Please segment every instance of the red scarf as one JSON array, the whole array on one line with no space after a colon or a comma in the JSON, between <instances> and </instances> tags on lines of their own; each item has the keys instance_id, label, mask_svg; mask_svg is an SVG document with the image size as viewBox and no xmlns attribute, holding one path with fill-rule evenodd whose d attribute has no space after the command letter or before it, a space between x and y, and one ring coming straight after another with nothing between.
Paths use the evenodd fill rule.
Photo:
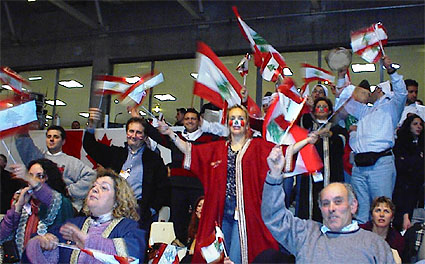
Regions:
<instances>
[{"instance_id":1,"label":"red scarf","mask_svg":"<svg viewBox=\"0 0 425 264\"><path fill-rule=\"evenodd\" d=\"M24 237L24 247L26 246L27 242L31 239L31 235L37 232L37 228L39 220L38 211L39 213L39 206L41 203L40 201L35 199L31 199L31 214L28 219L27 222Z\"/></svg>"}]
</instances>

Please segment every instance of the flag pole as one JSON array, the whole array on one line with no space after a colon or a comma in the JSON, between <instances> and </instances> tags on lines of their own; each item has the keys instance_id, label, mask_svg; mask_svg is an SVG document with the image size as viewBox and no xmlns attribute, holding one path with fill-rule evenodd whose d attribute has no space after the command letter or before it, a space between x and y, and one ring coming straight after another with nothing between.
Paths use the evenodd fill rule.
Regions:
<instances>
[{"instance_id":1,"label":"flag pole","mask_svg":"<svg viewBox=\"0 0 425 264\"><path fill-rule=\"evenodd\" d=\"M149 114L152 118L156 119L157 118L153 115L154 114L149 111L143 106L140 107Z\"/></svg>"},{"instance_id":2,"label":"flag pole","mask_svg":"<svg viewBox=\"0 0 425 264\"><path fill-rule=\"evenodd\" d=\"M383 48L383 46L381 40L380 40L376 30L376 26L379 24L381 24L379 21L378 23L373 25L373 29L376 36L378 40L379 45L382 51L383 56L386 56L385 52Z\"/></svg>"},{"instance_id":3,"label":"flag pole","mask_svg":"<svg viewBox=\"0 0 425 264\"><path fill-rule=\"evenodd\" d=\"M16 161L13 157L11 153L9 148L7 146L3 139L2 140L1 139L2 143L6 150L8 154L8 155L11 159L14 164L16 164Z\"/></svg>"}]
</instances>

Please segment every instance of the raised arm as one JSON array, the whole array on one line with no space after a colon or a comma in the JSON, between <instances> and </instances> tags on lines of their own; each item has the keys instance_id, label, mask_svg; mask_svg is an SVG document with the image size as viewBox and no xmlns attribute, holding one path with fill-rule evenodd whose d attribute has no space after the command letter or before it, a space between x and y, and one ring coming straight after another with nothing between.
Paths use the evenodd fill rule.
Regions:
<instances>
[{"instance_id":1,"label":"raised arm","mask_svg":"<svg viewBox=\"0 0 425 264\"><path fill-rule=\"evenodd\" d=\"M190 143L186 142L179 138L177 134L172 130L171 129L166 123L162 121L158 121L159 126L158 128L161 134L169 136L172 142L176 145L179 150L185 154L189 153L190 151Z\"/></svg>"},{"instance_id":2,"label":"raised arm","mask_svg":"<svg viewBox=\"0 0 425 264\"><path fill-rule=\"evenodd\" d=\"M22 134L15 137L15 144L18 152L22 160L25 165L28 165L30 161L38 159L45 157L44 156L41 150L37 147L35 145L32 139L29 134Z\"/></svg>"},{"instance_id":3,"label":"raised arm","mask_svg":"<svg viewBox=\"0 0 425 264\"><path fill-rule=\"evenodd\" d=\"M262 199L261 211L263 220L268 229L276 240L293 254L296 255L299 249L302 245L308 234L308 221L294 217L290 211L285 206L285 194L282 186L283 180L282 170L285 164L283 153L280 147L276 146L272 150L267 158L267 162L270 170L267 175L264 185Z\"/></svg>"}]
</instances>

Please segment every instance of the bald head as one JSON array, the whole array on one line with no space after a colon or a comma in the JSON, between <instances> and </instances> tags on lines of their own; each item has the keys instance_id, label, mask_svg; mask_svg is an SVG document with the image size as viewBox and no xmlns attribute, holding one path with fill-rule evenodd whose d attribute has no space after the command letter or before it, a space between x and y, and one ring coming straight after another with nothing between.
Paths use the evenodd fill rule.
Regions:
<instances>
[{"instance_id":1,"label":"bald head","mask_svg":"<svg viewBox=\"0 0 425 264\"><path fill-rule=\"evenodd\" d=\"M331 183L322 190L319 194L319 206L322 214L323 220L323 224L329 228L332 231L338 232L343 228L351 223L353 215L357 212L358 204L351 186L349 184L337 183Z\"/></svg>"}]
</instances>

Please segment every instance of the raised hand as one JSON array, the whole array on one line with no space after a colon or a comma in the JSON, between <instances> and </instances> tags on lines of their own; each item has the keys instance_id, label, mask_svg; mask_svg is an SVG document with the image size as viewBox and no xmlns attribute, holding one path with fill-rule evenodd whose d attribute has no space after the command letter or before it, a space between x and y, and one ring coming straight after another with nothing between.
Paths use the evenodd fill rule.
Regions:
<instances>
[{"instance_id":1,"label":"raised hand","mask_svg":"<svg viewBox=\"0 0 425 264\"><path fill-rule=\"evenodd\" d=\"M171 129L164 121L158 120L158 129L161 134L166 135L172 135L170 134L174 133Z\"/></svg>"},{"instance_id":2,"label":"raised hand","mask_svg":"<svg viewBox=\"0 0 425 264\"><path fill-rule=\"evenodd\" d=\"M29 177L27 170L24 164L13 164L11 165L10 166L10 171L13 175L13 178L16 179L20 179L26 181L28 181L28 177Z\"/></svg>"},{"instance_id":3,"label":"raised hand","mask_svg":"<svg viewBox=\"0 0 425 264\"><path fill-rule=\"evenodd\" d=\"M240 91L242 97L241 100L242 98L242 103L246 103L246 102L248 98L248 93L247 89L245 85L243 85L241 90Z\"/></svg>"},{"instance_id":4,"label":"raised hand","mask_svg":"<svg viewBox=\"0 0 425 264\"><path fill-rule=\"evenodd\" d=\"M100 121L101 117L101 113L102 113L101 109L97 108L89 108L89 117L88 119L89 123L89 127L96 127L97 123Z\"/></svg>"},{"instance_id":5,"label":"raised hand","mask_svg":"<svg viewBox=\"0 0 425 264\"><path fill-rule=\"evenodd\" d=\"M280 177L280 175L284 167L285 163L285 158L284 156L280 145L276 145L271 151L268 157L267 156L267 161L270 171L270 175L274 177Z\"/></svg>"},{"instance_id":6,"label":"raised hand","mask_svg":"<svg viewBox=\"0 0 425 264\"><path fill-rule=\"evenodd\" d=\"M24 187L26 188L21 189L21 191L18 199L15 205L15 212L20 213L21 213L23 206L27 203L28 203L31 198L31 194L27 192L32 188L28 187Z\"/></svg>"}]
</instances>

